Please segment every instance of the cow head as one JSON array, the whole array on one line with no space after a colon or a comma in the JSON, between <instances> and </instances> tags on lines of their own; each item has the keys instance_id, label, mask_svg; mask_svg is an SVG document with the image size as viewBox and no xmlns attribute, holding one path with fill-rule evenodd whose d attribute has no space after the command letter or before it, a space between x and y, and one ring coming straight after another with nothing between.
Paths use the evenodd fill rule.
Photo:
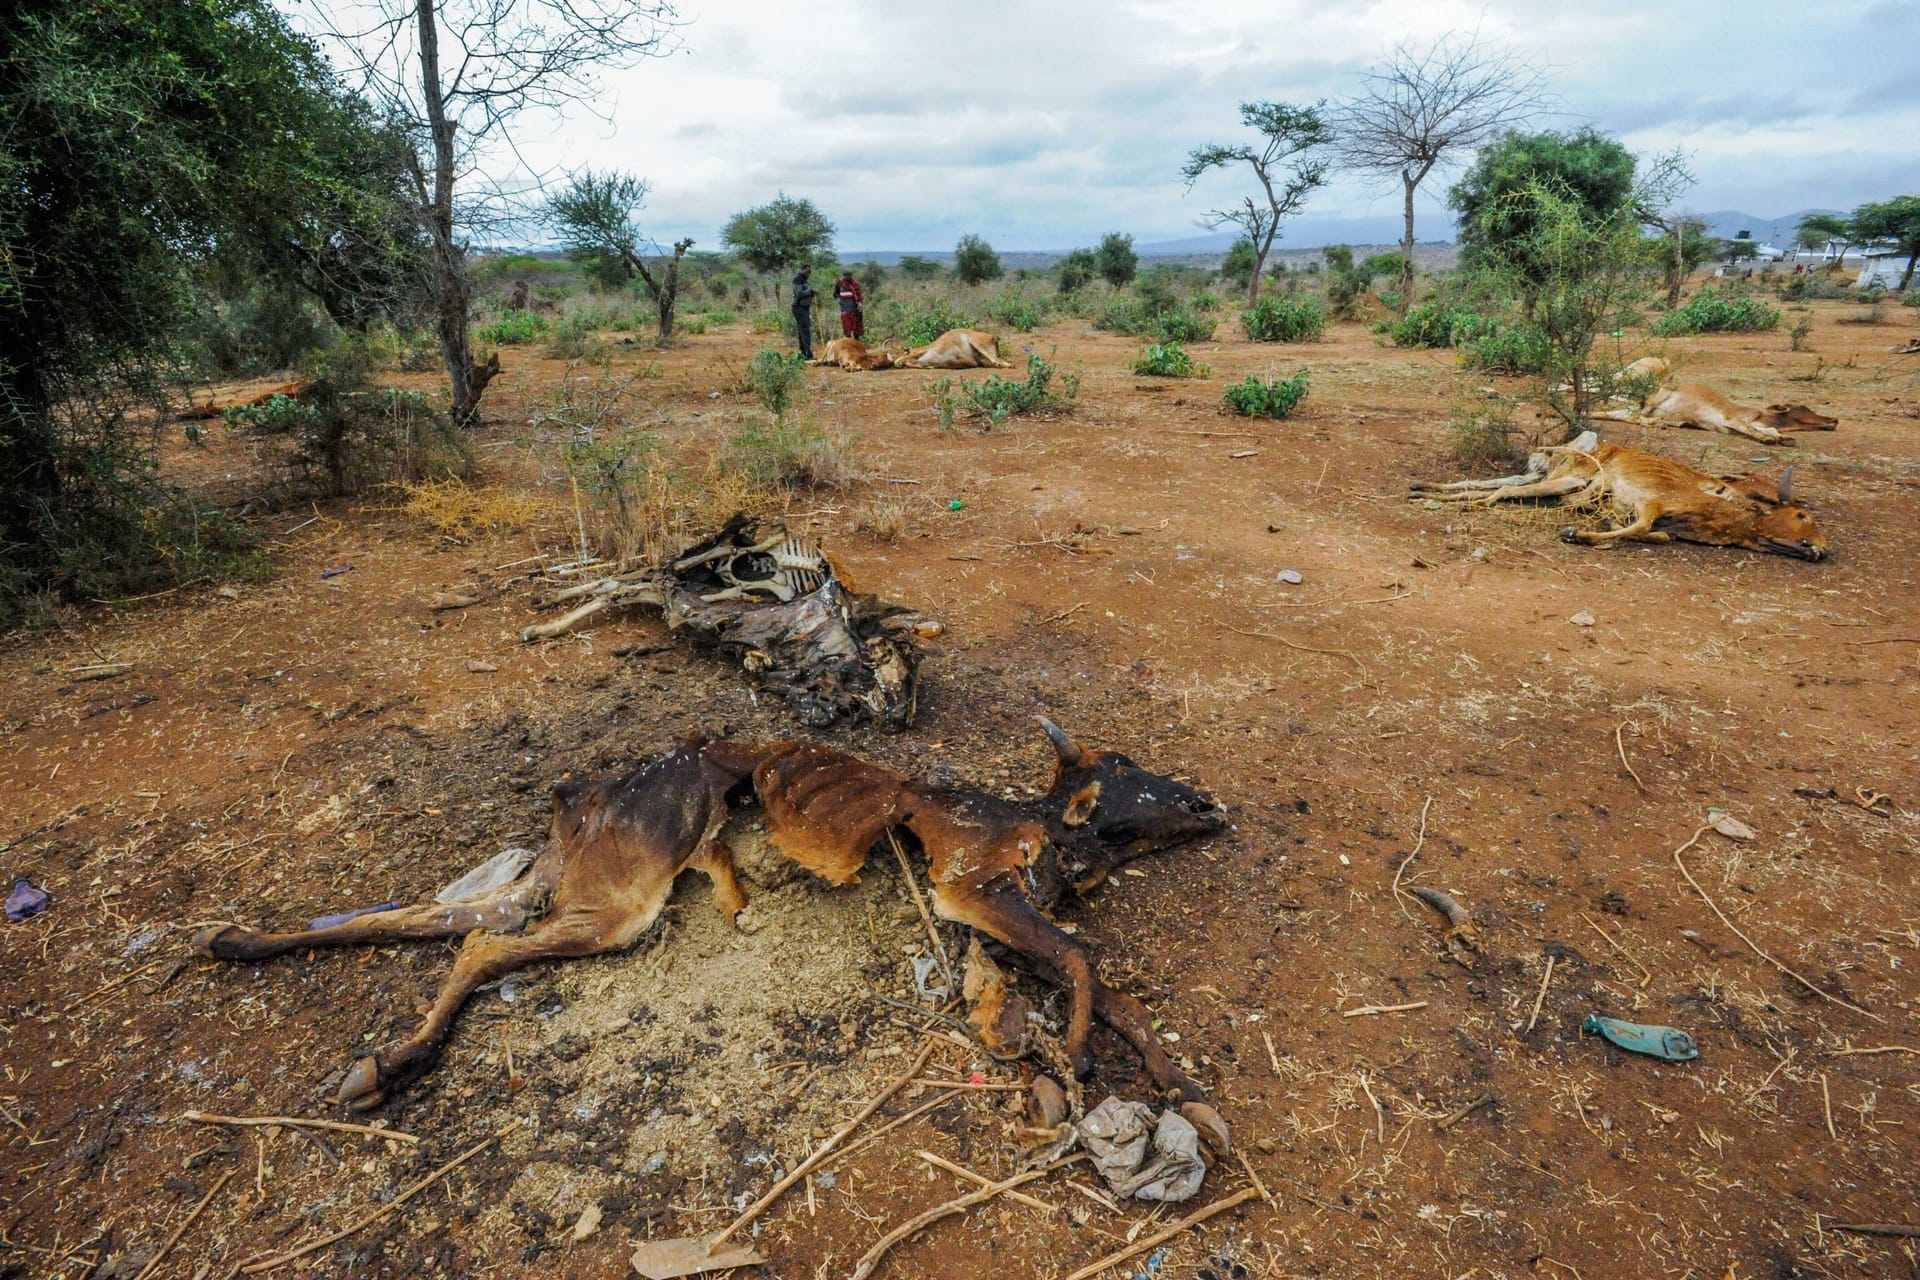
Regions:
<instances>
[{"instance_id":1,"label":"cow head","mask_svg":"<svg viewBox=\"0 0 1920 1280\"><path fill-rule=\"evenodd\" d=\"M1779 479L1770 498L1759 484L1742 485L1744 491L1757 502L1760 509L1754 526L1763 551L1815 561L1824 559L1828 544L1818 528L1811 510L1793 497L1792 486L1793 467L1789 466Z\"/></svg>"},{"instance_id":2,"label":"cow head","mask_svg":"<svg viewBox=\"0 0 1920 1280\"><path fill-rule=\"evenodd\" d=\"M1099 884L1113 869L1137 857L1224 830L1229 825L1224 809L1207 794L1165 776L1146 770L1120 752L1086 751L1055 723L1043 717L1039 721L1056 750L1058 760L1052 788L1041 804L1050 840L1061 848L1063 869L1077 891L1084 892Z\"/></svg>"},{"instance_id":3,"label":"cow head","mask_svg":"<svg viewBox=\"0 0 1920 1280\"><path fill-rule=\"evenodd\" d=\"M1758 423L1782 431L1834 431L1840 422L1837 418L1821 414L1804 405L1773 404L1768 406L1758 414Z\"/></svg>"}]
</instances>

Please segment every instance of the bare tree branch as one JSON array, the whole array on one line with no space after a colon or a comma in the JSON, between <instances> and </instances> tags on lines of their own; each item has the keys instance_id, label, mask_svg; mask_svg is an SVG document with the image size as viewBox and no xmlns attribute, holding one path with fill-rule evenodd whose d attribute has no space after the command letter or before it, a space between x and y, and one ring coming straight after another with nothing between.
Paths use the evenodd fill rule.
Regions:
<instances>
[{"instance_id":1,"label":"bare tree branch","mask_svg":"<svg viewBox=\"0 0 1920 1280\"><path fill-rule=\"evenodd\" d=\"M1364 90L1333 113L1341 159L1349 167L1384 180L1399 179L1405 200L1400 307L1404 315L1413 289L1414 193L1432 172L1459 162L1469 151L1534 116L1549 105L1544 73L1512 51L1483 45L1477 32L1445 34L1422 51L1398 45L1382 67L1368 74Z\"/></svg>"}]
</instances>

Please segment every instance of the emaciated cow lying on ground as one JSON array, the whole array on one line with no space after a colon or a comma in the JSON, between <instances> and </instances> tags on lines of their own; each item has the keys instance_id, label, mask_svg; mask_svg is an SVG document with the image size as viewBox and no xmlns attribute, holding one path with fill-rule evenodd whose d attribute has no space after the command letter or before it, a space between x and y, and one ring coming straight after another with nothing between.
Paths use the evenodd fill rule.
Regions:
<instances>
[{"instance_id":1,"label":"emaciated cow lying on ground","mask_svg":"<svg viewBox=\"0 0 1920 1280\"><path fill-rule=\"evenodd\" d=\"M340 1086L339 1101L365 1110L436 1063L458 1012L475 988L535 962L622 950L641 940L655 924L680 870L691 866L712 877L716 904L730 919L745 905L728 847L716 838L727 819L729 796L751 791L762 804L772 843L785 854L836 885L855 881L872 844L898 831L916 840L929 861L935 912L993 937L1027 959L1042 976L1069 988L1070 1008L1065 1047L1077 1074L1090 1071L1089 1022L1095 1013L1133 1044L1158 1085L1198 1101L1202 1091L1168 1059L1140 1002L1100 982L1085 946L1054 925L1045 911L1069 892L1086 893L1127 860L1225 829L1226 814L1210 797L1114 753L1083 750L1051 721L1042 721L1059 758L1051 790L1020 805L976 791L930 786L809 741L745 743L696 735L657 760L622 776L564 782L555 788L549 845L519 879L480 898L449 906L429 903L363 915L322 929L265 934L231 924L204 929L193 941L198 952L222 960L251 961L302 948L465 936L453 969L416 1032L356 1062Z\"/></svg>"},{"instance_id":2,"label":"emaciated cow lying on ground","mask_svg":"<svg viewBox=\"0 0 1920 1280\"><path fill-rule=\"evenodd\" d=\"M823 357L812 362L816 366L834 366L849 371L877 371L895 367L897 357L887 350L867 347L859 338L842 337L830 340L826 345Z\"/></svg>"},{"instance_id":3,"label":"emaciated cow lying on ground","mask_svg":"<svg viewBox=\"0 0 1920 1280\"><path fill-rule=\"evenodd\" d=\"M1804 405L1774 404L1760 410L1737 405L1719 392L1700 384L1659 385L1646 397L1638 414L1629 410L1618 410L1594 416L1607 420L1635 422L1673 428L1693 428L1723 432L1773 444L1793 444L1782 433L1792 431L1824 431L1837 429L1839 419L1820 414Z\"/></svg>"},{"instance_id":4,"label":"emaciated cow lying on ground","mask_svg":"<svg viewBox=\"0 0 1920 1280\"><path fill-rule=\"evenodd\" d=\"M968 329L954 329L945 332L931 343L894 358L895 367L911 367L941 369L962 369L983 367L1012 368L1011 363L999 357L997 336L983 331Z\"/></svg>"},{"instance_id":5,"label":"emaciated cow lying on ground","mask_svg":"<svg viewBox=\"0 0 1920 1280\"><path fill-rule=\"evenodd\" d=\"M1575 505L1607 501L1623 523L1604 531L1582 531L1570 526L1561 531L1562 541L1595 546L1623 539L1660 543L1675 539L1709 545L1738 547L1817 561L1825 557L1827 544L1808 509L1792 497L1790 466L1777 481L1764 476L1714 477L1653 453L1601 443L1589 432L1571 445L1546 451L1546 468L1523 475L1476 481L1415 483L1413 496L1445 502L1488 504L1535 499L1558 499Z\"/></svg>"}]
</instances>

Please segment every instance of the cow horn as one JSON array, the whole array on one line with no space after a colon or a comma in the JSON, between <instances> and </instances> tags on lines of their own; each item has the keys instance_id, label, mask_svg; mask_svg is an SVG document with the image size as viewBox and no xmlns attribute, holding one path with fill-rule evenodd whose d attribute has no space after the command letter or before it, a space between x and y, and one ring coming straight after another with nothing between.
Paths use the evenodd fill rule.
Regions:
<instances>
[{"instance_id":1,"label":"cow horn","mask_svg":"<svg viewBox=\"0 0 1920 1280\"><path fill-rule=\"evenodd\" d=\"M1782 503L1792 501L1791 485L1794 468L1794 464L1790 464L1781 475L1778 485L1779 496Z\"/></svg>"},{"instance_id":2,"label":"cow horn","mask_svg":"<svg viewBox=\"0 0 1920 1280\"><path fill-rule=\"evenodd\" d=\"M1068 734L1049 718L1040 715L1037 720L1053 744L1062 765L1068 767L1074 767L1080 764L1084 757L1084 752Z\"/></svg>"}]
</instances>

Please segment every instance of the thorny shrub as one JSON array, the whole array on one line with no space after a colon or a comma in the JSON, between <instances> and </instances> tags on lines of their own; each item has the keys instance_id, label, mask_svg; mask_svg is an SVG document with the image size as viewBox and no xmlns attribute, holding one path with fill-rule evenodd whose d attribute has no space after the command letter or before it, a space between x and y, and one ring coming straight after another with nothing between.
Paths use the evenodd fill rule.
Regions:
<instances>
[{"instance_id":1,"label":"thorny shrub","mask_svg":"<svg viewBox=\"0 0 1920 1280\"><path fill-rule=\"evenodd\" d=\"M1194 378L1210 376L1210 366L1197 362L1187 353L1179 342L1170 341L1148 344L1132 364L1132 372L1139 376L1148 376L1178 378Z\"/></svg>"}]
</instances>

